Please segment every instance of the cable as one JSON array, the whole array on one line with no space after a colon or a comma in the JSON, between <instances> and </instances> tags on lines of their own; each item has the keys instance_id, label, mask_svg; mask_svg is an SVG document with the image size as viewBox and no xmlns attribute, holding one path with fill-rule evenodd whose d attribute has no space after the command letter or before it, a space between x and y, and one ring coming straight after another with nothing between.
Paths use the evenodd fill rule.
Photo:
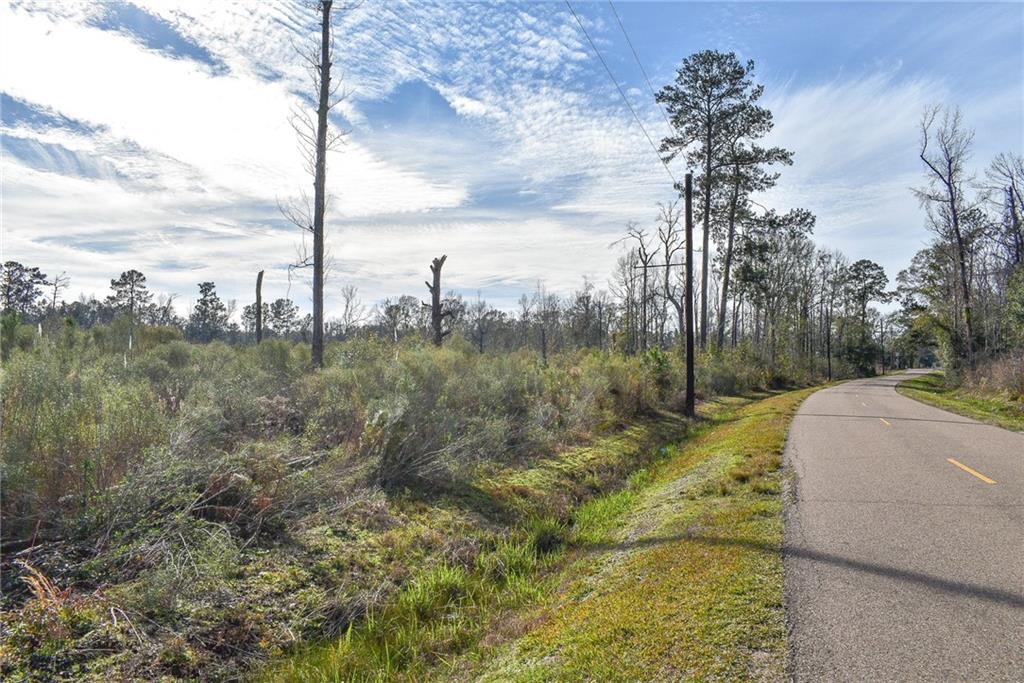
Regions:
<instances>
[{"instance_id":1,"label":"cable","mask_svg":"<svg viewBox=\"0 0 1024 683\"><path fill-rule=\"evenodd\" d=\"M656 154L676 187L679 184L674 175L644 126L633 107L630 103L623 90L611 71L590 35L585 28L569 1L565 0L565 4L575 19L604 68L617 89L620 95Z\"/></svg>"},{"instance_id":2,"label":"cable","mask_svg":"<svg viewBox=\"0 0 1024 683\"><path fill-rule=\"evenodd\" d=\"M654 101L658 107L669 127L670 131L674 132L675 128L671 122L666 112L658 100L652 84L633 44L612 1L608 0L608 3L614 14L627 43L631 50L636 62L640 69Z\"/></svg>"}]
</instances>

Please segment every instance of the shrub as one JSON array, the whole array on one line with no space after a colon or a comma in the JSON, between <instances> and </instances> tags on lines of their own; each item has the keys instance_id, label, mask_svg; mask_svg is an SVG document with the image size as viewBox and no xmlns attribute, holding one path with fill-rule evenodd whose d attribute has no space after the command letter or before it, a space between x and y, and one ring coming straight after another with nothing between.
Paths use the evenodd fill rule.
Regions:
<instances>
[{"instance_id":1,"label":"shrub","mask_svg":"<svg viewBox=\"0 0 1024 683\"><path fill-rule=\"evenodd\" d=\"M40 523L44 530L63 520L68 521L86 512L93 497L119 481L143 451L166 435L166 421L147 382L135 378L110 357L95 358L37 351L14 356L3 369L2 438L5 534L22 538Z\"/></svg>"}]
</instances>

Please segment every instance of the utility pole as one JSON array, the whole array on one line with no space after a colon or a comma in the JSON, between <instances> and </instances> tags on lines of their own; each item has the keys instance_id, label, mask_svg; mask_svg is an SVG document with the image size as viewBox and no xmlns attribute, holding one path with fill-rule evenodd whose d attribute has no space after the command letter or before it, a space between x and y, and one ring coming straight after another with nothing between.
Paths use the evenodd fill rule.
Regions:
<instances>
[{"instance_id":1,"label":"utility pole","mask_svg":"<svg viewBox=\"0 0 1024 683\"><path fill-rule=\"evenodd\" d=\"M686 358L686 377L685 414L692 418L695 414L694 361L693 305L692 242L693 222L692 199L692 173L687 173L685 177L685 278Z\"/></svg>"},{"instance_id":2,"label":"utility pole","mask_svg":"<svg viewBox=\"0 0 1024 683\"><path fill-rule=\"evenodd\" d=\"M262 284L264 271L260 270L257 275L256 288L255 317L255 333L256 343L260 344L262 340L263 321L262 312Z\"/></svg>"}]
</instances>

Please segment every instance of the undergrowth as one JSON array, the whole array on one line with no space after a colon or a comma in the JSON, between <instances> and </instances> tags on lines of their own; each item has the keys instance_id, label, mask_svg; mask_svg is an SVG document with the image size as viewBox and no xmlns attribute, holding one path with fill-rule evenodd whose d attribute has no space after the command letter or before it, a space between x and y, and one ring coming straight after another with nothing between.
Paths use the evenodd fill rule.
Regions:
<instances>
[{"instance_id":1,"label":"undergrowth","mask_svg":"<svg viewBox=\"0 0 1024 683\"><path fill-rule=\"evenodd\" d=\"M495 618L539 599L559 557L602 533L647 482L650 468L670 454L660 447L680 438L688 424L672 413L680 401L680 360L674 353L631 358L598 350L550 355L547 364L530 352L483 354L454 342L441 348L411 342L397 345L366 338L328 346L324 371L310 373L308 347L276 339L253 347L186 344L175 329L138 327L131 352L123 353L124 324L81 331L70 327L18 349L0 366L3 546L0 675L15 680L231 679L284 658L330 661L329 670L360 676L434 670L472 648ZM763 365L738 350L699 365L703 398L722 388L741 391L770 378Z\"/></svg>"},{"instance_id":2,"label":"undergrowth","mask_svg":"<svg viewBox=\"0 0 1024 683\"><path fill-rule=\"evenodd\" d=\"M928 404L1011 430L1024 431L1024 394L1019 395L1007 390L991 390L986 382L976 379L972 382L960 385L949 383L942 372L915 376L900 383L897 388L900 393Z\"/></svg>"}]
</instances>

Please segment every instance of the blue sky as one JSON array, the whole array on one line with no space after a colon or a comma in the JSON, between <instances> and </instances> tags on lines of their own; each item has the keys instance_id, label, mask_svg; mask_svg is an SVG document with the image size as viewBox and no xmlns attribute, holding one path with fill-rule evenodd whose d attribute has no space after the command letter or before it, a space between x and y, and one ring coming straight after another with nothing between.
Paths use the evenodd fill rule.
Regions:
<instances>
[{"instance_id":1,"label":"blue sky","mask_svg":"<svg viewBox=\"0 0 1024 683\"><path fill-rule=\"evenodd\" d=\"M0 7L0 106L3 140L3 257L71 275L71 294L106 295L110 278L131 267L144 271L154 289L177 293L183 311L196 296L198 281L213 279L224 297L248 304L256 271L266 268L265 297L289 295L308 308L308 285L286 274L302 236L283 222L276 206L309 186L287 117L309 87L292 45L314 40L312 18L300 3L143 0L133 3L14 2ZM338 21L338 63L349 94L333 123L350 131L347 144L329 160L330 209L328 243L334 262L327 285L328 311L339 306L341 286L355 283L366 303L405 293L421 294L430 258L447 252L446 285L507 308L542 280L551 291L569 292L586 277L603 286L619 253L614 243L629 220L653 226L657 202L673 199L669 179L563 3L398 3L370 0ZM1024 130L1024 4L910 3L619 3L615 5L655 87L669 82L682 57L703 48L730 50L754 61L777 125L771 140L796 152L778 187L759 200L783 210L802 205L818 215L817 242L883 264L891 278L929 238L910 187L920 183L916 125L926 105L959 105L976 133L974 164L979 172L1000 150L1021 153ZM575 2L575 7L653 138L668 133L608 4Z\"/></svg>"}]
</instances>

